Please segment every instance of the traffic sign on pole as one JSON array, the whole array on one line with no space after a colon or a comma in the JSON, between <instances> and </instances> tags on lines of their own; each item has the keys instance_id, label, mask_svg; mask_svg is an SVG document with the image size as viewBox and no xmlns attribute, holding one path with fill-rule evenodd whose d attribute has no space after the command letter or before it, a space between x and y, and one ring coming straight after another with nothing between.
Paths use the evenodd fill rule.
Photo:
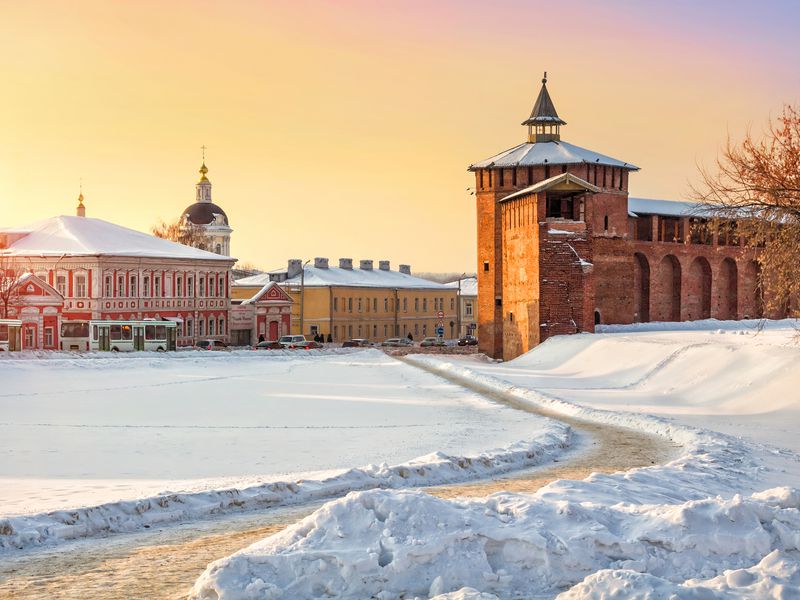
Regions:
<instances>
[{"instance_id":1,"label":"traffic sign on pole","mask_svg":"<svg viewBox=\"0 0 800 600\"><path fill-rule=\"evenodd\" d=\"M444 312L440 310L440 311L437 312L437 318L439 319L443 319L444 317Z\"/></svg>"},{"instance_id":2,"label":"traffic sign on pole","mask_svg":"<svg viewBox=\"0 0 800 600\"><path fill-rule=\"evenodd\" d=\"M437 327L436 329L436 333L438 337L443 337L444 333L444 327Z\"/></svg>"}]
</instances>

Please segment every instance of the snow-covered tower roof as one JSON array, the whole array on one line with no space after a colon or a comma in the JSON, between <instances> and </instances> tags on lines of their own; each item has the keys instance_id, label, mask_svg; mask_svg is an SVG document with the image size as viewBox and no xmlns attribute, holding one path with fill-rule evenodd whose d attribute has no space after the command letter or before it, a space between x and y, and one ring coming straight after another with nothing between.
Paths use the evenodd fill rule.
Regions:
<instances>
[{"instance_id":1,"label":"snow-covered tower roof","mask_svg":"<svg viewBox=\"0 0 800 600\"><path fill-rule=\"evenodd\" d=\"M636 165L617 159L562 141L560 135L560 126L567 124L558 114L546 86L548 77L545 71L540 91L530 116L521 124L528 127L528 141L469 166L469 170L491 169L576 164L585 163L622 168L631 171L640 170Z\"/></svg>"},{"instance_id":2,"label":"snow-covered tower roof","mask_svg":"<svg viewBox=\"0 0 800 600\"><path fill-rule=\"evenodd\" d=\"M558 141L560 138L560 125L566 125L566 122L559 117L546 86L547 82L547 73L545 72L542 81L542 86L529 118L521 124L529 127L529 141L533 142L538 141Z\"/></svg>"}]
</instances>

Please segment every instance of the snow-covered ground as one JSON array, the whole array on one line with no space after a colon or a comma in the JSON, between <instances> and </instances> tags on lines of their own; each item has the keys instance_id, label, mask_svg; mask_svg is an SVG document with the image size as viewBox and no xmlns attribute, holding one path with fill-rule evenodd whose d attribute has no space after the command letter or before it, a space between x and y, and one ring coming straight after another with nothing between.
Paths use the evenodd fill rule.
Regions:
<instances>
[{"instance_id":1,"label":"snow-covered ground","mask_svg":"<svg viewBox=\"0 0 800 600\"><path fill-rule=\"evenodd\" d=\"M569 427L497 404L376 351L340 350L329 352L142 353L129 355L48 353L36 356L8 355L0 359L0 549L203 516L224 509L262 507L334 496L349 490L459 481L539 463L571 443Z\"/></svg>"},{"instance_id":2,"label":"snow-covered ground","mask_svg":"<svg viewBox=\"0 0 800 600\"><path fill-rule=\"evenodd\" d=\"M412 359L441 370L515 395L523 402L595 421L626 425L668 437L683 446L682 456L666 464L609 475L595 474L582 481L556 481L532 495L500 493L484 499L446 501L418 492L380 490L356 493L329 503L293 527L210 566L194 587L193 598L374 598L501 599L543 597L582 598L800 598L800 437L800 347L793 322L774 323L761 332L751 324L707 324L621 329L614 333L553 338L527 355L507 363L483 363L478 360L421 356Z\"/></svg>"}]
</instances>

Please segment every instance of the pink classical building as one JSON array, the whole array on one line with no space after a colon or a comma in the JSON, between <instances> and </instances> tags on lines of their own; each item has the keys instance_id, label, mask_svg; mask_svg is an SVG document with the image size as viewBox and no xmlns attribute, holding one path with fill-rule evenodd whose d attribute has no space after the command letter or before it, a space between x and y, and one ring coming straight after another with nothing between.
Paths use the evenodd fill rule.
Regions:
<instances>
[{"instance_id":1,"label":"pink classical building","mask_svg":"<svg viewBox=\"0 0 800 600\"><path fill-rule=\"evenodd\" d=\"M77 216L57 216L20 228L0 229L0 256L6 269L33 276L20 277L18 292L7 317L23 320L22 347L88 350L88 324L90 320L131 320L152 319L178 322L178 345L191 345L199 338L229 340L231 270L234 258L192 248L98 219L86 218L81 195Z\"/></svg>"}]
</instances>

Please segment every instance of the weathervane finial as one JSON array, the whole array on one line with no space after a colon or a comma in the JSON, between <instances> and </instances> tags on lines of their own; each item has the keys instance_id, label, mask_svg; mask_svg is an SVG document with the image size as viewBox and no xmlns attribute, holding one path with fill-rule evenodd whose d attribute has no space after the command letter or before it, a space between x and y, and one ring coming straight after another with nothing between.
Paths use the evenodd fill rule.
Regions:
<instances>
[{"instance_id":1,"label":"weathervane finial","mask_svg":"<svg viewBox=\"0 0 800 600\"><path fill-rule=\"evenodd\" d=\"M545 71L543 76L542 83L542 84L546 84L547 82L547 72Z\"/></svg>"}]
</instances>

